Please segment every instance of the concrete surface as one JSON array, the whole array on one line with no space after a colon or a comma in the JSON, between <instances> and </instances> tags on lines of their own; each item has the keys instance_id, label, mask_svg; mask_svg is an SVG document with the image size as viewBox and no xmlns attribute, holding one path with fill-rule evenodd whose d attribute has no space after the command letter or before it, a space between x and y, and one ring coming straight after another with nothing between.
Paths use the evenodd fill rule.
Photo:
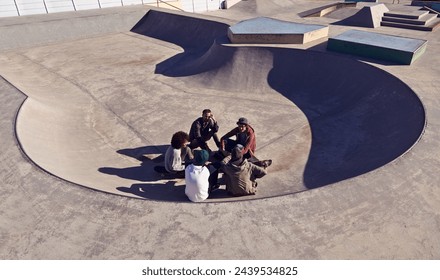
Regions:
<instances>
[{"instance_id":1,"label":"concrete surface","mask_svg":"<svg viewBox=\"0 0 440 280\"><path fill-rule=\"evenodd\" d=\"M1 191L0 258L5 259L438 259L440 250L440 207L438 137L440 113L438 109L439 41L435 33L380 27L375 30L381 33L429 40L425 55L410 66L401 66L370 60L363 63L353 56L326 53L324 40L307 44L265 48L245 47L236 49L220 39L215 44L201 43L203 35L196 42L163 32L150 36L154 30L129 32L131 27L123 31L82 38L73 36L45 43L36 39L19 47L3 48L0 67L1 117ZM256 124L259 152L262 156L281 157L284 147L294 144L298 152L290 151L285 161L278 159L269 175L262 180L260 197L236 201L226 198L217 198L209 203L195 204L184 201L180 184L146 182L138 175L149 173L135 157L139 154L151 153L153 162L176 128L189 128L190 122L200 114L199 106L212 108L224 132L234 125L239 110ZM330 24L336 20L329 18L301 19L297 14L310 8L310 1L242 1L229 10L198 16L220 28L245 19L262 16L313 24ZM46 164L76 178L108 181L128 196L114 195L82 187L51 175L34 164L32 157L44 159ZM324 78L312 88L285 77L291 71L302 71L289 65L302 59L310 70L303 79ZM353 69L368 74L362 86L340 77L334 85L335 73L325 79L324 73L332 73L337 61L342 75ZM360 96L379 79L387 81L376 94ZM33 20L24 17L22 24L9 25L8 30L26 28ZM269 198L271 190L278 191L288 185L290 194ZM334 159L336 171L329 176L317 172L331 165ZM334 25L329 30L333 36L350 28ZM342 134L336 133L348 123L357 132ZM330 100L319 103L328 84ZM220 63L209 54L225 55L226 63ZM354 169L349 162L358 155L363 155ZM96 164L93 178L87 175L90 165ZM323 144L323 136L337 128ZM292 172L279 171L280 166L287 166ZM122 8L116 11L123 17L127 10ZM334 144L347 138L351 140L340 145ZM309 162L315 163L315 168L306 169ZM319 1L313 4L325 5L330 1ZM313 185L316 173L319 184ZM302 91L288 91L296 87ZM38 155L27 155L29 150Z\"/></svg>"},{"instance_id":2,"label":"concrete surface","mask_svg":"<svg viewBox=\"0 0 440 280\"><path fill-rule=\"evenodd\" d=\"M328 50L357 55L369 58L380 59L386 61L409 65L419 58L425 52L427 45L427 41L425 40L380 34L374 32L354 30L350 30L329 39L327 45Z\"/></svg>"},{"instance_id":3,"label":"concrete surface","mask_svg":"<svg viewBox=\"0 0 440 280\"><path fill-rule=\"evenodd\" d=\"M303 44L326 37L328 34L328 27L321 25L313 25L282 21L265 17L259 17L240 22L228 28L228 37L231 42L237 44Z\"/></svg>"},{"instance_id":4,"label":"concrete surface","mask_svg":"<svg viewBox=\"0 0 440 280\"><path fill-rule=\"evenodd\" d=\"M374 4L372 5L366 5L360 9L352 16L346 18L337 24L345 25L375 28L380 26L384 13L390 10L383 4Z\"/></svg>"}]
</instances>

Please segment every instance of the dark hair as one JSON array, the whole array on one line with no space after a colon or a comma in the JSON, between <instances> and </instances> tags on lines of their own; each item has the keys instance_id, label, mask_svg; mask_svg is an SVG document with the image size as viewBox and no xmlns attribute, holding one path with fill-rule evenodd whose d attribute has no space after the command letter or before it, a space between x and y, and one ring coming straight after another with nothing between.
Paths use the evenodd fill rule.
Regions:
<instances>
[{"instance_id":1,"label":"dark hair","mask_svg":"<svg viewBox=\"0 0 440 280\"><path fill-rule=\"evenodd\" d=\"M179 132L174 133L171 140L171 145L174 149L178 149L182 148L184 143L187 142L189 142L189 135L185 132L181 131L177 131Z\"/></svg>"},{"instance_id":2,"label":"dark hair","mask_svg":"<svg viewBox=\"0 0 440 280\"><path fill-rule=\"evenodd\" d=\"M202 115L206 114L207 113L211 113L211 110L209 109L205 109L202 111Z\"/></svg>"}]
</instances>

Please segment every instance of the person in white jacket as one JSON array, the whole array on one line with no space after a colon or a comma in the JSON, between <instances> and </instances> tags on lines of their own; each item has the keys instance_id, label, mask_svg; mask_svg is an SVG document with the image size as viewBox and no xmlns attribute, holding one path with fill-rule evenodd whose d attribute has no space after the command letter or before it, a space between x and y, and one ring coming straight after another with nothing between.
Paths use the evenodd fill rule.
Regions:
<instances>
[{"instance_id":1,"label":"person in white jacket","mask_svg":"<svg viewBox=\"0 0 440 280\"><path fill-rule=\"evenodd\" d=\"M194 162L186 167L185 172L185 181L186 185L185 189L185 193L189 199L193 202L200 202L205 200L209 197L210 187L209 183L210 171L205 165L209 158L209 153L205 150L194 150Z\"/></svg>"}]
</instances>

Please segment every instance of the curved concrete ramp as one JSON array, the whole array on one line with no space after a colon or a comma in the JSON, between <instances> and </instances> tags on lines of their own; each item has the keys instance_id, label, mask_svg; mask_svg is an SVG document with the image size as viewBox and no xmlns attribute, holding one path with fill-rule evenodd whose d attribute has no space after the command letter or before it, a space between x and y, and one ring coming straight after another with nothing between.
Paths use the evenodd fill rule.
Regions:
<instances>
[{"instance_id":1,"label":"curved concrete ramp","mask_svg":"<svg viewBox=\"0 0 440 280\"><path fill-rule=\"evenodd\" d=\"M167 61L168 69L164 71L155 71L171 77L183 77L188 88L194 87L214 89L220 92L246 92L256 99L261 96L266 96L274 90L291 100L306 116L311 128L313 139L304 175L305 188L319 187L357 176L385 165L404 153L417 141L423 131L425 123L425 113L422 103L413 91L405 84L395 77L382 70L358 61L324 53L291 49L239 47L228 45L228 40L219 31L219 36L209 50L195 58L178 60L171 58ZM262 138L268 138L274 133L269 131ZM169 42L179 44L178 36ZM281 162L289 166L289 158ZM276 150L266 154L270 157ZM263 110L263 114L270 114L267 110ZM156 67L162 69L162 63ZM299 120L302 115L297 114ZM261 122L266 123L262 117ZM273 123L267 123L272 127Z\"/></svg>"},{"instance_id":2,"label":"curved concrete ramp","mask_svg":"<svg viewBox=\"0 0 440 280\"><path fill-rule=\"evenodd\" d=\"M162 74L168 71L169 66L175 67L177 61L184 64L197 60L200 55L209 55L206 53L217 38L226 38L227 36L229 25L227 24L205 19L185 16L177 14L160 12L160 11L151 10L130 30L132 32L174 44L179 46L185 51L169 59L158 64L156 68L156 73ZM221 60L216 59L211 61L217 65L207 65L208 68L217 67ZM197 68L198 73L208 70L204 68ZM174 72L179 71L178 69L170 69Z\"/></svg>"},{"instance_id":3,"label":"curved concrete ramp","mask_svg":"<svg viewBox=\"0 0 440 280\"><path fill-rule=\"evenodd\" d=\"M153 172L153 166L161 163L160 154L164 152L171 136L176 130L188 130L192 121L199 116L202 109L209 107L213 110L220 125L220 135L230 130L238 117L247 116L257 131L257 153L260 158L272 158L274 162L269 175L260 180L260 190L257 196L227 199L221 191L211 201L219 201L261 198L287 194L327 185L358 176L387 164L412 147L423 131L425 120L423 105L413 91L398 79L381 70L360 62L330 54L290 49L239 47L228 45L222 31L208 40L203 36L188 41L178 36L187 36L175 29L175 36L169 36L182 18L175 16L176 22L170 21L169 15L161 14L168 19L162 21L163 29L156 25L154 38L131 33L116 34L36 48L0 56L0 74L28 96L17 117L17 136L26 154L38 165L52 174L77 184L106 192L135 197L171 201L186 201L182 180L164 179ZM150 28L139 24L137 30ZM208 24L205 34L211 34ZM148 155L140 161L140 155Z\"/></svg>"},{"instance_id":4,"label":"curved concrete ramp","mask_svg":"<svg viewBox=\"0 0 440 280\"><path fill-rule=\"evenodd\" d=\"M226 35L229 27L228 24L196 17L191 17L183 15L150 10L131 30L131 32L169 42L171 42L182 47L186 51L199 51L208 49L214 40L219 36Z\"/></svg>"},{"instance_id":5,"label":"curved concrete ramp","mask_svg":"<svg viewBox=\"0 0 440 280\"><path fill-rule=\"evenodd\" d=\"M413 91L405 84L395 77L382 70L361 62L325 53L290 49L264 48L238 48L216 45L208 52L210 55L188 65L175 65L172 69L180 69L179 74L185 76L181 69L187 70L188 77L184 78L187 87L202 87L229 92L245 92L254 99L267 98L275 91L284 96L298 107L306 117L311 129L311 147L304 170L303 183L306 188L316 188L357 176L383 166L406 152L417 140L423 131L425 122L425 113L422 103ZM279 119L266 109L261 107L260 115L256 114L250 118L268 125L263 131L258 131L259 143L263 142L264 149L271 149L267 156L274 154L279 156L278 161L283 165L289 165L297 160L297 155L285 153L288 143L274 145L271 135L278 134L272 130L284 124L281 111ZM223 62L222 67L195 76L191 76L199 71L193 67L207 68L203 60L210 66L214 57L220 58ZM296 114L298 123L302 123L300 114Z\"/></svg>"}]
</instances>

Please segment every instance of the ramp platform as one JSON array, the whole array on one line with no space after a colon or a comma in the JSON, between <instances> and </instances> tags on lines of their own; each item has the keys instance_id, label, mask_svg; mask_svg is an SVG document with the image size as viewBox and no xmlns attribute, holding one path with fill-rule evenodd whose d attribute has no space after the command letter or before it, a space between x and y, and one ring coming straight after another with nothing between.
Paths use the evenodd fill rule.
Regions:
<instances>
[{"instance_id":1,"label":"ramp platform","mask_svg":"<svg viewBox=\"0 0 440 280\"><path fill-rule=\"evenodd\" d=\"M303 24L284 21L274 19L265 17L261 17L243 21L242 21L233 26L228 29L228 37L232 43L245 44L303 44L328 36L328 27L323 25Z\"/></svg>"},{"instance_id":2,"label":"ramp platform","mask_svg":"<svg viewBox=\"0 0 440 280\"><path fill-rule=\"evenodd\" d=\"M409 65L422 55L426 49L427 44L426 40L408 38L355 30L349 30L335 37L329 38L327 48L329 50L338 52L352 54L377 59L395 62L397 63Z\"/></svg>"}]
</instances>

